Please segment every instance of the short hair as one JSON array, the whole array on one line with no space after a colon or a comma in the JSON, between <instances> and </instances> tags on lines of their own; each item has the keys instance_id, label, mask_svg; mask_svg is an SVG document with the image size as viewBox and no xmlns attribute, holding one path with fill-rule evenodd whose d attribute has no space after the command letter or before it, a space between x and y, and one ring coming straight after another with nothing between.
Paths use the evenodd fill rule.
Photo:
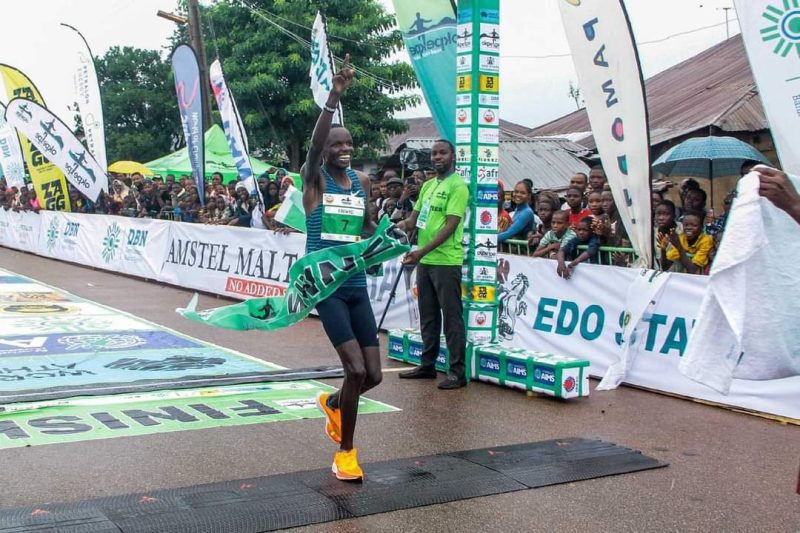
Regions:
<instances>
[{"instance_id":1,"label":"short hair","mask_svg":"<svg viewBox=\"0 0 800 533\"><path fill-rule=\"evenodd\" d=\"M435 140L434 143L443 143L447 144L450 149L452 153L455 153L455 148L452 142L446 139L441 138Z\"/></svg>"},{"instance_id":2,"label":"short hair","mask_svg":"<svg viewBox=\"0 0 800 533\"><path fill-rule=\"evenodd\" d=\"M588 182L588 175L583 172L576 172L573 177L576 176L582 176L584 183Z\"/></svg>"},{"instance_id":3,"label":"short hair","mask_svg":"<svg viewBox=\"0 0 800 533\"><path fill-rule=\"evenodd\" d=\"M589 225L590 229L594 221L594 217L592 216L586 216L578 221L576 225L584 224Z\"/></svg>"},{"instance_id":4,"label":"short hair","mask_svg":"<svg viewBox=\"0 0 800 533\"><path fill-rule=\"evenodd\" d=\"M663 200L657 204L656 208L663 206L667 207L671 212L673 217L675 217L677 212L675 204L670 200Z\"/></svg>"},{"instance_id":5,"label":"short hair","mask_svg":"<svg viewBox=\"0 0 800 533\"><path fill-rule=\"evenodd\" d=\"M587 199L593 195L600 195L602 199L602 193L601 191L593 190L594 191L590 191L587 196Z\"/></svg>"},{"instance_id":6,"label":"short hair","mask_svg":"<svg viewBox=\"0 0 800 533\"><path fill-rule=\"evenodd\" d=\"M573 191L577 192L579 195L583 195L583 193L580 189L573 187L571 187L566 190L566 194L568 194Z\"/></svg>"},{"instance_id":7,"label":"short hair","mask_svg":"<svg viewBox=\"0 0 800 533\"><path fill-rule=\"evenodd\" d=\"M590 170L600 170L604 172L604 168L602 164L600 163L596 163L598 164L593 165Z\"/></svg>"},{"instance_id":8,"label":"short hair","mask_svg":"<svg viewBox=\"0 0 800 533\"><path fill-rule=\"evenodd\" d=\"M694 210L690 210L685 212L684 211L683 217L684 221L687 216L691 216L696 217L700 220L701 224L706 215L698 211Z\"/></svg>"},{"instance_id":9,"label":"short hair","mask_svg":"<svg viewBox=\"0 0 800 533\"><path fill-rule=\"evenodd\" d=\"M757 165L763 163L760 161L754 160L750 159L752 160L747 160L743 162L740 168L740 175L743 176L746 174L745 170L749 171L751 168Z\"/></svg>"},{"instance_id":10,"label":"short hair","mask_svg":"<svg viewBox=\"0 0 800 533\"><path fill-rule=\"evenodd\" d=\"M555 209L553 212L552 217L554 218L557 216L561 217L562 215L568 222L569 218L569 214L567 211L559 209Z\"/></svg>"},{"instance_id":11,"label":"short hair","mask_svg":"<svg viewBox=\"0 0 800 533\"><path fill-rule=\"evenodd\" d=\"M531 179L527 178L523 178L521 181L526 183L529 187L529 188L532 193L533 187L533 182Z\"/></svg>"},{"instance_id":12,"label":"short hair","mask_svg":"<svg viewBox=\"0 0 800 533\"><path fill-rule=\"evenodd\" d=\"M687 197L690 193L691 194L699 195L702 200L703 204L705 204L707 200L707 194L703 189L699 188L697 189L690 189L686 191L686 195Z\"/></svg>"},{"instance_id":13,"label":"short hair","mask_svg":"<svg viewBox=\"0 0 800 533\"><path fill-rule=\"evenodd\" d=\"M682 188L687 191L690 190L698 190L700 189L700 185L698 181L692 178L686 178L682 184Z\"/></svg>"}]
</instances>

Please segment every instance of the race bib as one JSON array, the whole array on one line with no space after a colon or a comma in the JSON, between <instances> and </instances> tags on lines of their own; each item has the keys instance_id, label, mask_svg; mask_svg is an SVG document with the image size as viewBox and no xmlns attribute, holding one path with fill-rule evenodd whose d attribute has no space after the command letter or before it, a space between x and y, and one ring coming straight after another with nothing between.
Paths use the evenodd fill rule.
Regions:
<instances>
[{"instance_id":1,"label":"race bib","mask_svg":"<svg viewBox=\"0 0 800 533\"><path fill-rule=\"evenodd\" d=\"M344 242L357 242L361 240L365 209L365 202L363 197L340 194L333 194L325 193L323 197L322 225L320 239Z\"/></svg>"},{"instance_id":2,"label":"race bib","mask_svg":"<svg viewBox=\"0 0 800 533\"><path fill-rule=\"evenodd\" d=\"M417 218L416 227L420 229L425 229L427 225L428 218L430 213L431 205L432 204L429 198L423 205Z\"/></svg>"}]
</instances>

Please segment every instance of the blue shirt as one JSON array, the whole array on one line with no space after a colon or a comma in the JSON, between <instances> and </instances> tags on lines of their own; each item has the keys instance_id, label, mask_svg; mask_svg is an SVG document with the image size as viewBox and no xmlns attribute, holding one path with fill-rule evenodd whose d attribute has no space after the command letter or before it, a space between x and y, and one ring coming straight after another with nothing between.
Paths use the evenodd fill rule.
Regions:
<instances>
[{"instance_id":1,"label":"blue shirt","mask_svg":"<svg viewBox=\"0 0 800 533\"><path fill-rule=\"evenodd\" d=\"M535 223L535 216L533 211L528 204L524 204L517 206L515 211L511 214L512 220L512 224L504 231L498 235L498 242L502 243L509 239L526 239L529 232L533 231Z\"/></svg>"}]
</instances>

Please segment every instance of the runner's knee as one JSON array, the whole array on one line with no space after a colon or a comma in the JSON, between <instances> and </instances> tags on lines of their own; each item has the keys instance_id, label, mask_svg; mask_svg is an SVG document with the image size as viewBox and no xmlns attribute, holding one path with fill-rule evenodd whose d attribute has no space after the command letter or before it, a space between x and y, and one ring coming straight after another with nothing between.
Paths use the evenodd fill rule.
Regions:
<instances>
[{"instance_id":1,"label":"runner's knee","mask_svg":"<svg viewBox=\"0 0 800 533\"><path fill-rule=\"evenodd\" d=\"M367 372L366 377L364 383L364 387L370 389L375 387L381 383L382 379L382 372L380 368Z\"/></svg>"}]
</instances>

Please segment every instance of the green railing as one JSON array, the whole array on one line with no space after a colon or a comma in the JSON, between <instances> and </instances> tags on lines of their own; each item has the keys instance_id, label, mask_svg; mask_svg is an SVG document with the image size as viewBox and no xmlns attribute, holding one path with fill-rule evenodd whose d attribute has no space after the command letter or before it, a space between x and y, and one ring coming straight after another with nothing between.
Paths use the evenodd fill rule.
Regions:
<instances>
[{"instance_id":1,"label":"green railing","mask_svg":"<svg viewBox=\"0 0 800 533\"><path fill-rule=\"evenodd\" d=\"M599 249L599 262L606 265L621 264L633 264L637 257L633 248L621 247L601 246ZM526 240L513 240L509 239L500 245L500 249L501 253L508 253L518 255L531 256L534 250ZM577 248L583 252L589 247L582 245ZM619 254L617 257L618 261L615 263L615 254Z\"/></svg>"}]
</instances>

